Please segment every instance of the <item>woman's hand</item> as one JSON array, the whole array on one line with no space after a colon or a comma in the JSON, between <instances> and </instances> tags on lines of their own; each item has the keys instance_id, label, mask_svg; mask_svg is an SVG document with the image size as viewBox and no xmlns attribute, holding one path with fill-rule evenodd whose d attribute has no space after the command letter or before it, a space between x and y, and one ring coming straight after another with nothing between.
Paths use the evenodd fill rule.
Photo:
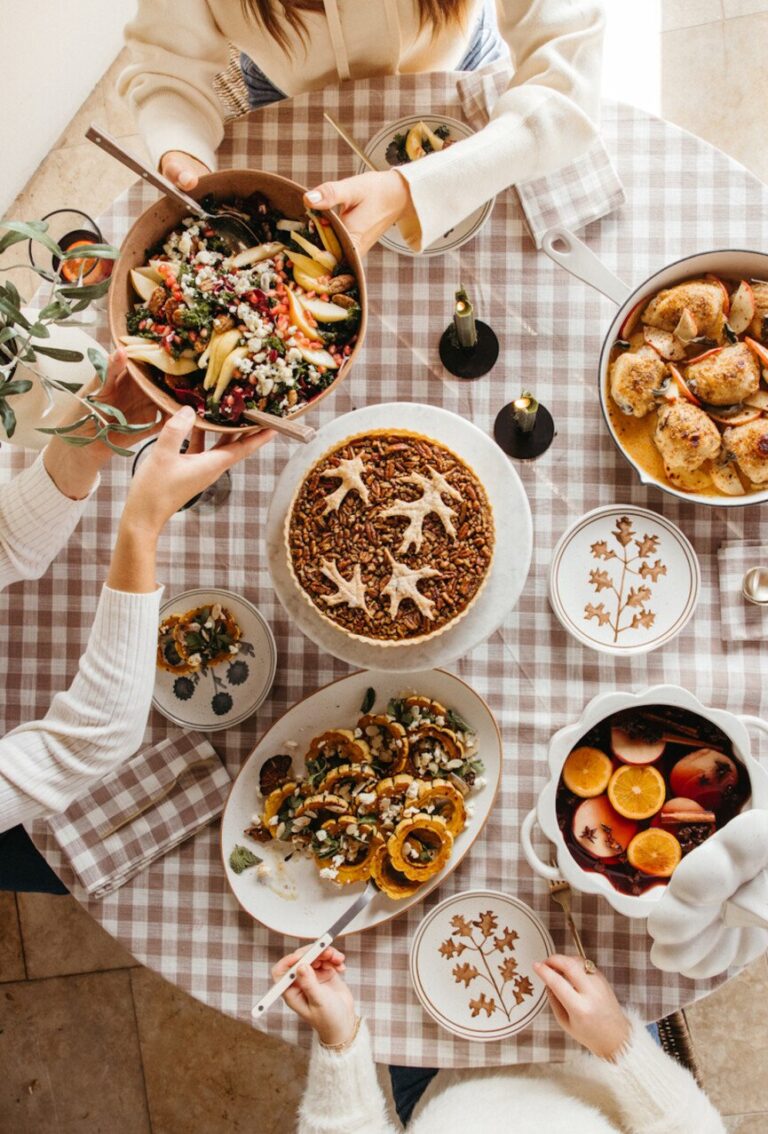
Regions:
<instances>
[{"instance_id":1,"label":"woman's hand","mask_svg":"<svg viewBox=\"0 0 768 1134\"><path fill-rule=\"evenodd\" d=\"M610 985L600 972L586 973L581 958L553 954L544 962L533 965L545 985L553 1012L562 1029L598 1057L608 1060L614 1059L629 1038L630 1025Z\"/></svg>"},{"instance_id":2,"label":"woman's hand","mask_svg":"<svg viewBox=\"0 0 768 1134\"><path fill-rule=\"evenodd\" d=\"M80 392L81 396L94 396L101 403L110 405L121 411L129 424L147 423L147 431L127 435L113 434L110 439L119 445L133 445L159 431L162 421L158 416L157 408L125 371L126 353L121 348L110 356L106 376L103 385L96 375ZM46 447L43 460L48 474L62 493L72 499L84 499L94 487L100 471L113 457L113 451L105 444L94 442L86 446L76 447L61 437L53 436ZM59 421L59 426L72 425L88 412L82 401L72 398L73 409ZM93 436L97 427L92 421L68 435L86 437Z\"/></svg>"},{"instance_id":3,"label":"woman's hand","mask_svg":"<svg viewBox=\"0 0 768 1134\"><path fill-rule=\"evenodd\" d=\"M219 478L226 470L255 452L275 436L274 431L266 430L233 439L228 438L207 451L203 450L205 435L201 430L195 431L187 451L181 452L183 442L188 438L195 420L195 411L190 407L183 407L166 422L150 454L142 461L131 483L123 514L123 521L151 535L158 535L169 518L185 504Z\"/></svg>"},{"instance_id":4,"label":"woman's hand","mask_svg":"<svg viewBox=\"0 0 768 1134\"><path fill-rule=\"evenodd\" d=\"M346 1043L354 1036L356 1022L356 1013L352 995L341 976L345 969L345 955L333 947L328 947L311 966L299 965L295 981L284 994L283 998L290 1008L314 1029L322 1043L333 1045ZM283 958L273 967L272 975L275 982L299 960L308 947L304 947Z\"/></svg>"},{"instance_id":5,"label":"woman's hand","mask_svg":"<svg viewBox=\"0 0 768 1134\"><path fill-rule=\"evenodd\" d=\"M360 253L364 255L392 224L402 220L418 229L418 224L411 200L408 183L394 170L383 172L368 172L336 182L327 182L307 192L304 199L308 206L317 209L330 209L338 206L341 217Z\"/></svg>"},{"instance_id":6,"label":"woman's hand","mask_svg":"<svg viewBox=\"0 0 768 1134\"><path fill-rule=\"evenodd\" d=\"M211 172L209 168L197 159L182 151L167 151L160 160L160 172L183 191L188 192L196 188L199 178Z\"/></svg>"}]
</instances>

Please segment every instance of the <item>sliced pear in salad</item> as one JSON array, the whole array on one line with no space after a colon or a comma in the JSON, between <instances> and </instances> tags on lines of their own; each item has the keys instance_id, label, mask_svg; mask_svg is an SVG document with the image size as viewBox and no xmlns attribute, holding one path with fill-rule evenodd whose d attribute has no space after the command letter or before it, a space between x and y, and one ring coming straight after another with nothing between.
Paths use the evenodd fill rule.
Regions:
<instances>
[{"instance_id":1,"label":"sliced pear in salad","mask_svg":"<svg viewBox=\"0 0 768 1134\"><path fill-rule=\"evenodd\" d=\"M162 282L160 275L152 269L131 269L130 274L130 278L131 284L137 294L143 302L147 303L158 285Z\"/></svg>"},{"instance_id":2,"label":"sliced pear in salad","mask_svg":"<svg viewBox=\"0 0 768 1134\"><path fill-rule=\"evenodd\" d=\"M325 249L339 262L344 258L342 249L340 243L330 222L323 223L323 219L314 212L310 210L309 214L312 218L316 230Z\"/></svg>"},{"instance_id":3,"label":"sliced pear in salad","mask_svg":"<svg viewBox=\"0 0 768 1134\"><path fill-rule=\"evenodd\" d=\"M219 403L227 387L232 380L239 363L249 355L249 347L237 347L225 356L220 368L212 399L213 404Z\"/></svg>"},{"instance_id":4,"label":"sliced pear in salad","mask_svg":"<svg viewBox=\"0 0 768 1134\"><path fill-rule=\"evenodd\" d=\"M346 319L349 314L349 310L339 304L327 302L317 299L306 298L302 297L301 302L304 308L319 322L329 323L340 322Z\"/></svg>"},{"instance_id":5,"label":"sliced pear in salad","mask_svg":"<svg viewBox=\"0 0 768 1134\"><path fill-rule=\"evenodd\" d=\"M310 258L319 264L328 272L332 272L336 267L338 262L337 258L326 249L320 249L302 236L297 232L293 232L291 235L294 241L309 254Z\"/></svg>"},{"instance_id":6,"label":"sliced pear in salad","mask_svg":"<svg viewBox=\"0 0 768 1134\"><path fill-rule=\"evenodd\" d=\"M288 247L286 254L293 264L295 269L297 268L314 282L309 290L314 290L316 287L316 281L329 275L329 270L313 258L294 251Z\"/></svg>"},{"instance_id":7,"label":"sliced pear in salad","mask_svg":"<svg viewBox=\"0 0 768 1134\"><path fill-rule=\"evenodd\" d=\"M423 142L428 141L433 151L441 151L445 143L422 121L420 121L408 131L405 146L406 154L411 161L417 160L426 155Z\"/></svg>"},{"instance_id":8,"label":"sliced pear in salad","mask_svg":"<svg viewBox=\"0 0 768 1134\"><path fill-rule=\"evenodd\" d=\"M230 268L239 269L247 267L272 258L285 249L285 245L280 242L268 242L243 250L227 262Z\"/></svg>"},{"instance_id":9,"label":"sliced pear in salad","mask_svg":"<svg viewBox=\"0 0 768 1134\"><path fill-rule=\"evenodd\" d=\"M307 318L305 308L306 304L300 299L296 291L289 288L287 290L287 299L291 322L305 335L312 340L316 339L318 335L318 331L316 327L311 324Z\"/></svg>"},{"instance_id":10,"label":"sliced pear in salad","mask_svg":"<svg viewBox=\"0 0 768 1134\"><path fill-rule=\"evenodd\" d=\"M207 390L216 386L225 360L230 353L237 347L241 337L240 331L235 329L223 333L217 337L210 347L205 378L202 387Z\"/></svg>"},{"instance_id":11,"label":"sliced pear in salad","mask_svg":"<svg viewBox=\"0 0 768 1134\"><path fill-rule=\"evenodd\" d=\"M314 349L301 346L297 347L303 357L308 363L317 367L323 367L327 369L337 369L339 364L333 356L327 351L323 349Z\"/></svg>"},{"instance_id":12,"label":"sliced pear in salad","mask_svg":"<svg viewBox=\"0 0 768 1134\"><path fill-rule=\"evenodd\" d=\"M185 353L175 359L158 345L149 344L144 339L144 346L133 344L126 346L126 354L129 359L148 363L164 373L169 375L180 376L190 373L199 368L195 356L189 357Z\"/></svg>"}]
</instances>

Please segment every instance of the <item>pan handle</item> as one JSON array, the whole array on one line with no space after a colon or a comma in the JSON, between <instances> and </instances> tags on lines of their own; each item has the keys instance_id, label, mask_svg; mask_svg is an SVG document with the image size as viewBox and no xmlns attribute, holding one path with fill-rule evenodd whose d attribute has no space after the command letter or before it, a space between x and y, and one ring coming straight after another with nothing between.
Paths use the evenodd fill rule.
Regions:
<instances>
[{"instance_id":1,"label":"pan handle","mask_svg":"<svg viewBox=\"0 0 768 1134\"><path fill-rule=\"evenodd\" d=\"M580 240L566 228L553 227L545 232L542 238L542 249L554 262L574 276L580 279L621 307L630 294L630 288L609 270L597 256Z\"/></svg>"}]
</instances>

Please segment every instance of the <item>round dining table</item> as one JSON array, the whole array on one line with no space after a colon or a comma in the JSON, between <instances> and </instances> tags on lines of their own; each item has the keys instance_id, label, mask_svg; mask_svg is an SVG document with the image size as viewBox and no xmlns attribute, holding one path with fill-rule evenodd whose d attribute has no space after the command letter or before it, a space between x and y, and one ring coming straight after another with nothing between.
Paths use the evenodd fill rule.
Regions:
<instances>
[{"instance_id":1,"label":"round dining table","mask_svg":"<svg viewBox=\"0 0 768 1134\"><path fill-rule=\"evenodd\" d=\"M427 899L375 929L346 938L347 980L371 1029L376 1060L418 1066L462 1067L563 1060L573 1048L547 1010L505 1043L473 1043L442 1030L424 1013L409 980L409 945L427 910L452 893L470 889L502 891L526 902L546 925L559 951L573 951L562 913L551 901L546 882L531 872L520 849L519 828L548 776L547 749L553 732L576 719L596 693L665 683L683 685L707 705L758 715L767 707L761 641L728 644L721 636L716 552L722 540L768 539L768 513L757 507L702 507L642 485L609 437L600 409L596 368L602 339L614 311L611 302L563 272L534 246L514 190L499 194L488 223L465 245L442 256L404 257L376 246L366 259L370 323L363 352L347 381L303 420L318 426L349 410L379 402L418 402L446 408L491 434L496 412L527 388L553 413L555 442L539 461L517 465L533 515L533 560L521 598L493 634L450 667L490 704L503 738L503 779L486 827L458 868ZM218 823L210 824L115 891L95 901L82 889L44 821L30 829L35 843L87 911L141 962L211 1007L244 1021L270 984L271 966L297 942L271 932L241 910L228 886L221 858ZM603 141L625 188L626 202L579 233L614 273L633 285L673 259L712 248L768 248L768 188L741 166L698 138L631 106L605 103L602 120ZM553 547L565 529L588 510L607 505L651 508L679 526L693 544L702 569L701 596L695 613L679 636L655 652L620 658L593 652L568 636L548 607L547 578ZM251 720L209 736L233 778L261 734L300 698L349 672L349 667L318 648L291 623L272 589L263 537L267 511L277 476L291 453L291 443L279 438L233 474L231 495L219 508L184 512L172 519L160 544L158 574L168 597L193 587L224 587L250 599L268 620L278 645L277 675L269 697ZM53 694L71 681L89 629L130 475L130 461L115 460L73 537L43 579L14 587L6 596L6 628L1 646L6 729L43 715ZM327 110L360 142L412 110L462 117L454 74L376 78L298 97L228 122L219 165L271 169L307 185L355 173L357 160L322 120ZM653 968L645 922L621 916L599 897L573 894L573 912L588 951L615 987L619 999L650 1022L705 995L730 974L697 982ZM494 328L501 344L493 371L475 382L454 378L440 365L438 346L460 286L466 287L479 317ZM99 221L105 238L119 245L131 223L153 201L155 192L140 182L120 197ZM290 1042L308 1044L309 1032L283 1005L277 1005L258 1026ZM147 745L180 732L154 710L145 739ZM3 449L0 459L4 479L30 462L29 454ZM98 312L95 333L108 346L106 314ZM495 517L499 526L518 523L512 511ZM755 755L768 757L765 738L755 742Z\"/></svg>"}]
</instances>

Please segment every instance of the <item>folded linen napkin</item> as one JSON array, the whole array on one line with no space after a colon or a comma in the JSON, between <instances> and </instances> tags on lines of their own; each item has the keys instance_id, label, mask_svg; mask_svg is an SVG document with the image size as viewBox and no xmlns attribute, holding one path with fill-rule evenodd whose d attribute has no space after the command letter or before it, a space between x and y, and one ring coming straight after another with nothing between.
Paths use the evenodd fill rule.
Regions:
<instances>
[{"instance_id":1,"label":"folded linen napkin","mask_svg":"<svg viewBox=\"0 0 768 1134\"><path fill-rule=\"evenodd\" d=\"M623 186L602 140L599 136L583 156L549 175L515 186L527 225L537 248L541 248L541 239L546 231L556 225L575 231L608 214L626 201ZM467 122L477 130L488 122L491 111L499 96L506 90L512 75L508 64L501 62L464 75L456 85Z\"/></svg>"},{"instance_id":2,"label":"folded linen napkin","mask_svg":"<svg viewBox=\"0 0 768 1134\"><path fill-rule=\"evenodd\" d=\"M743 641L762 642L768 630L768 608L758 606L745 600L742 594L742 582L746 571L755 566L768 565L768 543L755 539L725 542L718 549L718 558L720 597L721 635L724 642Z\"/></svg>"},{"instance_id":3,"label":"folded linen napkin","mask_svg":"<svg viewBox=\"0 0 768 1134\"><path fill-rule=\"evenodd\" d=\"M167 739L146 750L99 782L91 792L76 799L65 812L49 820L49 828L89 896L100 898L119 888L157 859L183 842L218 816L223 809L230 786L230 776L210 743L199 733L187 733L173 739Z\"/></svg>"}]
</instances>

